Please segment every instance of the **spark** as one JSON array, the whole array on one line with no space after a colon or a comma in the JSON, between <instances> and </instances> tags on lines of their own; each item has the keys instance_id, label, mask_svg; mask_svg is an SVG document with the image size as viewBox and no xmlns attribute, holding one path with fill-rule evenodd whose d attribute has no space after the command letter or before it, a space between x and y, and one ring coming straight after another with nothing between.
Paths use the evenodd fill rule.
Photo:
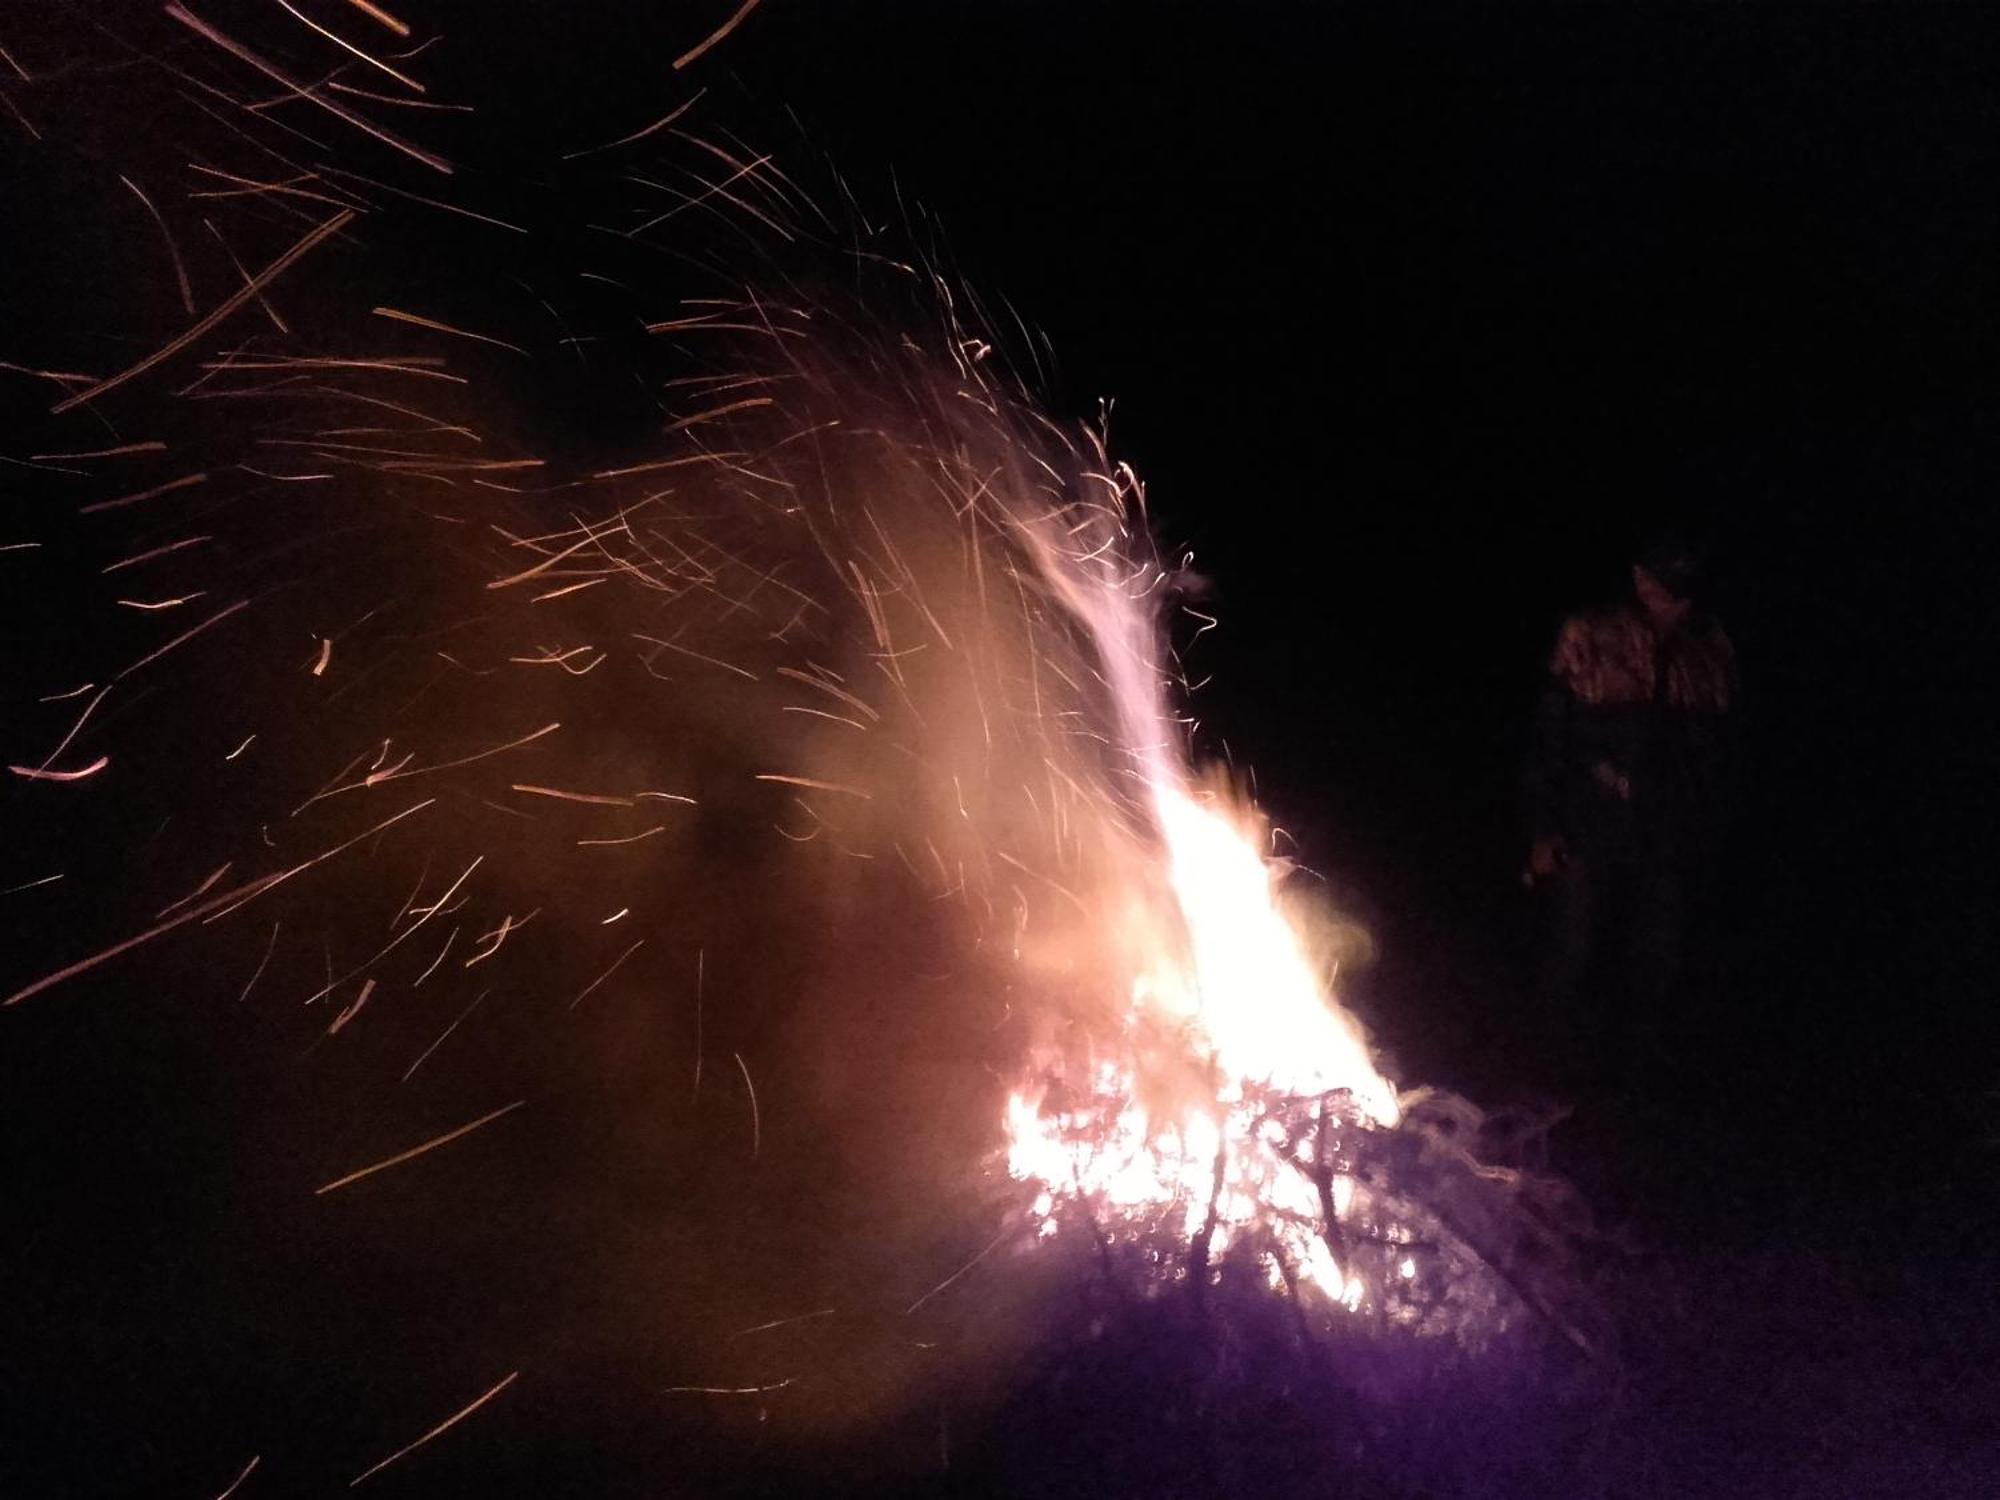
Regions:
<instances>
[{"instance_id":1,"label":"spark","mask_svg":"<svg viewBox=\"0 0 2000 1500\"><path fill-rule=\"evenodd\" d=\"M211 536L204 535L186 538L113 563L100 570L103 575L123 570L187 548L213 540Z\"/></svg>"},{"instance_id":2,"label":"spark","mask_svg":"<svg viewBox=\"0 0 2000 1500\"><path fill-rule=\"evenodd\" d=\"M327 1035L337 1034L366 1004L376 986L376 979L371 977L365 981L357 999L348 1007L342 1010L328 1028Z\"/></svg>"},{"instance_id":3,"label":"spark","mask_svg":"<svg viewBox=\"0 0 2000 1500\"><path fill-rule=\"evenodd\" d=\"M246 892L234 905L226 906L211 917L204 917L205 923L219 919L300 874L362 842L375 837L398 822L436 804L436 798L428 798L385 819L359 834L287 870L239 889ZM270 840L266 829L265 841L269 846Z\"/></svg>"},{"instance_id":4,"label":"spark","mask_svg":"<svg viewBox=\"0 0 2000 1500\"><path fill-rule=\"evenodd\" d=\"M202 904L30 984L0 1002L0 1009L11 1007L194 920L209 920L234 910L310 868L379 833L399 821L435 804L434 798L413 805L348 840L288 870L256 878L219 895Z\"/></svg>"},{"instance_id":5,"label":"spark","mask_svg":"<svg viewBox=\"0 0 2000 1500\"><path fill-rule=\"evenodd\" d=\"M806 777L771 773L765 774L759 773L752 778L760 781L793 785L849 795L866 800L872 800L872 794L863 789Z\"/></svg>"},{"instance_id":6,"label":"spark","mask_svg":"<svg viewBox=\"0 0 2000 1500\"><path fill-rule=\"evenodd\" d=\"M78 514L87 515L125 507L204 483L209 479L210 475L204 472L187 475L146 490L111 500L97 502L80 508Z\"/></svg>"},{"instance_id":7,"label":"spark","mask_svg":"<svg viewBox=\"0 0 2000 1500\"><path fill-rule=\"evenodd\" d=\"M59 771L16 765L8 767L13 774L29 780L59 782L74 782L83 780L104 770L110 763L108 756L100 756L98 760L79 770Z\"/></svg>"},{"instance_id":8,"label":"spark","mask_svg":"<svg viewBox=\"0 0 2000 1500\"><path fill-rule=\"evenodd\" d=\"M256 1468L260 1461L261 1455L252 1457L244 1468L228 1486L216 1496L214 1500L228 1500Z\"/></svg>"},{"instance_id":9,"label":"spark","mask_svg":"<svg viewBox=\"0 0 2000 1500\"><path fill-rule=\"evenodd\" d=\"M276 0L280 5L302 23L360 60L374 67L418 94L428 93L422 84L377 59L306 16L286 0Z\"/></svg>"},{"instance_id":10,"label":"spark","mask_svg":"<svg viewBox=\"0 0 2000 1500\"><path fill-rule=\"evenodd\" d=\"M120 606L148 612L155 612L180 606L205 596L206 591L197 591L192 594L156 601L143 601L120 598L114 602Z\"/></svg>"},{"instance_id":11,"label":"spark","mask_svg":"<svg viewBox=\"0 0 2000 1500\"><path fill-rule=\"evenodd\" d=\"M60 415L89 402L143 374L207 334L255 297L258 293L325 240L341 231L358 216L355 210L345 209L314 228L237 292L168 343L130 367L74 393L50 408L52 414Z\"/></svg>"},{"instance_id":12,"label":"spark","mask_svg":"<svg viewBox=\"0 0 2000 1500\"><path fill-rule=\"evenodd\" d=\"M827 693L850 705L873 721L879 721L879 713L859 697L828 681L790 667L781 667L777 669L779 675L788 677Z\"/></svg>"},{"instance_id":13,"label":"spark","mask_svg":"<svg viewBox=\"0 0 2000 1500\"><path fill-rule=\"evenodd\" d=\"M475 444L483 444L483 438L471 428L444 423L438 418L415 407L335 386L312 386L305 389L312 393L371 406L431 423L434 432L463 437Z\"/></svg>"},{"instance_id":14,"label":"spark","mask_svg":"<svg viewBox=\"0 0 2000 1500\"><path fill-rule=\"evenodd\" d=\"M630 844L649 838L664 831L664 825L657 825L639 834L622 837L592 838L581 838L575 841L579 847Z\"/></svg>"},{"instance_id":15,"label":"spark","mask_svg":"<svg viewBox=\"0 0 2000 1500\"><path fill-rule=\"evenodd\" d=\"M119 445L110 448L69 452L32 454L30 458L37 461L48 460L78 460L94 458L126 456L143 453L167 451L167 444L161 441L154 440Z\"/></svg>"},{"instance_id":16,"label":"spark","mask_svg":"<svg viewBox=\"0 0 2000 1500\"><path fill-rule=\"evenodd\" d=\"M4 104L7 109L33 140L38 141L42 139L41 133L8 94L0 90L0 104Z\"/></svg>"},{"instance_id":17,"label":"spark","mask_svg":"<svg viewBox=\"0 0 2000 1500\"><path fill-rule=\"evenodd\" d=\"M410 909L421 890L431 868L432 858L427 854L417 880L396 913L391 919L388 928L392 931ZM340 775L358 762L358 755Z\"/></svg>"},{"instance_id":18,"label":"spark","mask_svg":"<svg viewBox=\"0 0 2000 1500\"><path fill-rule=\"evenodd\" d=\"M154 661L246 607L250 600L240 600L172 639L164 645L136 661L119 673L113 680L114 684Z\"/></svg>"},{"instance_id":19,"label":"spark","mask_svg":"<svg viewBox=\"0 0 2000 1500\"><path fill-rule=\"evenodd\" d=\"M232 866L233 861L225 863L216 870L194 890L187 895L176 900L156 914L156 918L163 918L175 910L207 893Z\"/></svg>"},{"instance_id":20,"label":"spark","mask_svg":"<svg viewBox=\"0 0 2000 1500\"><path fill-rule=\"evenodd\" d=\"M432 917L438 913L484 860L484 854L475 857L435 902L426 907L405 909L416 912L418 920L400 936L406 937L415 931ZM385 948L377 957L383 956L389 950Z\"/></svg>"},{"instance_id":21,"label":"spark","mask_svg":"<svg viewBox=\"0 0 2000 1500\"><path fill-rule=\"evenodd\" d=\"M752 1159L756 1159L759 1153L761 1136L760 1116L757 1099L749 1071L739 1051L731 1053L738 1066L744 1081L752 1112L753 1140Z\"/></svg>"},{"instance_id":22,"label":"spark","mask_svg":"<svg viewBox=\"0 0 2000 1500\"><path fill-rule=\"evenodd\" d=\"M531 601L537 603L565 596L602 583L606 580L602 577L597 577L556 589L534 596Z\"/></svg>"},{"instance_id":23,"label":"spark","mask_svg":"<svg viewBox=\"0 0 2000 1500\"><path fill-rule=\"evenodd\" d=\"M98 377L80 373L54 371L25 366L6 361L0 361L0 369L32 376L59 384L79 384L88 385Z\"/></svg>"},{"instance_id":24,"label":"spark","mask_svg":"<svg viewBox=\"0 0 2000 1500\"><path fill-rule=\"evenodd\" d=\"M221 247L242 280L247 283L251 280L250 275L221 231L212 221L204 218L204 226ZM282 334L289 334L292 330L266 295L259 291L256 299L276 331ZM191 315L194 310L191 305L188 310Z\"/></svg>"},{"instance_id":25,"label":"spark","mask_svg":"<svg viewBox=\"0 0 2000 1500\"><path fill-rule=\"evenodd\" d=\"M424 1434L413 1442L366 1470L350 1482L349 1488L356 1487L369 1478L442 1434L492 1400L514 1382L522 1372L515 1370L471 1403Z\"/></svg>"},{"instance_id":26,"label":"spark","mask_svg":"<svg viewBox=\"0 0 2000 1500\"><path fill-rule=\"evenodd\" d=\"M300 83L253 51L198 18L177 3L164 7L167 15L286 88L294 95L316 105L353 126L445 175L450 175L454 169L451 163L379 126L314 90L312 86Z\"/></svg>"},{"instance_id":27,"label":"spark","mask_svg":"<svg viewBox=\"0 0 2000 1500\"><path fill-rule=\"evenodd\" d=\"M567 1009L574 1010L584 999L612 976L617 970L644 942L643 937L625 950L610 966L607 970L591 983L571 1001Z\"/></svg>"},{"instance_id":28,"label":"spark","mask_svg":"<svg viewBox=\"0 0 2000 1500\"><path fill-rule=\"evenodd\" d=\"M591 646L583 645L564 652L550 652L538 657L514 656L509 658L510 663L536 665L557 665L569 676L585 676L609 659L609 653L600 651L583 667L571 667L570 662L575 656L593 651Z\"/></svg>"},{"instance_id":29,"label":"spark","mask_svg":"<svg viewBox=\"0 0 2000 1500\"><path fill-rule=\"evenodd\" d=\"M804 714L841 723L865 731L868 726L855 719L827 711L796 705L784 705L781 711Z\"/></svg>"},{"instance_id":30,"label":"spark","mask_svg":"<svg viewBox=\"0 0 2000 1500\"><path fill-rule=\"evenodd\" d=\"M518 345L502 340L455 327L445 323L385 306L377 306L370 310L374 315L424 328L465 338L506 349L525 356L527 351Z\"/></svg>"},{"instance_id":31,"label":"spark","mask_svg":"<svg viewBox=\"0 0 2000 1500\"><path fill-rule=\"evenodd\" d=\"M314 1196L325 1195L379 1172L402 1164L462 1137L522 1107L528 1101L520 1099L414 1147L334 1180L315 1190Z\"/></svg>"},{"instance_id":32,"label":"spark","mask_svg":"<svg viewBox=\"0 0 2000 1500\"><path fill-rule=\"evenodd\" d=\"M670 126L696 105L706 92L705 88L699 90L688 100L657 121L631 134L601 145L566 154L562 159L566 161L632 144Z\"/></svg>"},{"instance_id":33,"label":"spark","mask_svg":"<svg viewBox=\"0 0 2000 1500\"><path fill-rule=\"evenodd\" d=\"M771 1321L741 1330L730 1336L733 1340L833 1315L837 1312L836 1308L829 1307L790 1317Z\"/></svg>"},{"instance_id":34,"label":"spark","mask_svg":"<svg viewBox=\"0 0 2000 1500\"><path fill-rule=\"evenodd\" d=\"M111 685L107 684L86 705L67 733L42 761L40 769L46 770L72 743L111 690ZM72 694L63 697L76 696Z\"/></svg>"},{"instance_id":35,"label":"spark","mask_svg":"<svg viewBox=\"0 0 2000 1500\"><path fill-rule=\"evenodd\" d=\"M408 38L412 29L405 23L368 0L347 0L348 3L402 38Z\"/></svg>"},{"instance_id":36,"label":"spark","mask_svg":"<svg viewBox=\"0 0 2000 1500\"><path fill-rule=\"evenodd\" d=\"M0 896L11 895L30 889L60 881L64 878L64 873L58 873L34 880L0 891Z\"/></svg>"},{"instance_id":37,"label":"spark","mask_svg":"<svg viewBox=\"0 0 2000 1500\"><path fill-rule=\"evenodd\" d=\"M30 455L34 460L75 460L104 457L125 456L142 453L167 451L167 444L161 441L154 440L120 445L105 449L58 453L46 453Z\"/></svg>"},{"instance_id":38,"label":"spark","mask_svg":"<svg viewBox=\"0 0 2000 1500\"><path fill-rule=\"evenodd\" d=\"M469 968L490 957L497 952L511 933L525 927L541 909L537 908L517 922L511 913L504 916L502 922L498 927L483 935L477 941L492 939L491 946L469 958L462 967Z\"/></svg>"},{"instance_id":39,"label":"spark","mask_svg":"<svg viewBox=\"0 0 2000 1500\"><path fill-rule=\"evenodd\" d=\"M698 805L698 800L691 796L654 791L646 791L635 794L638 798L670 801L690 805Z\"/></svg>"},{"instance_id":40,"label":"spark","mask_svg":"<svg viewBox=\"0 0 2000 1500\"><path fill-rule=\"evenodd\" d=\"M256 468L250 465L239 463L236 467L242 471L258 477L280 482L304 482L333 480L336 476L330 473L320 472L296 474L283 474Z\"/></svg>"},{"instance_id":41,"label":"spark","mask_svg":"<svg viewBox=\"0 0 2000 1500\"><path fill-rule=\"evenodd\" d=\"M733 457L742 455L726 455L704 452L703 453L594 472L590 477L594 479L615 479L700 464L712 464L727 456ZM659 329L649 325L648 331L653 332Z\"/></svg>"},{"instance_id":42,"label":"spark","mask_svg":"<svg viewBox=\"0 0 2000 1500\"><path fill-rule=\"evenodd\" d=\"M437 901L428 907L418 909L420 913L417 921L393 938L372 956L336 979L330 977L325 985L304 1003L314 1003L373 966L420 930L446 903L484 859L483 855L475 858ZM450 946L449 938L446 947Z\"/></svg>"},{"instance_id":43,"label":"spark","mask_svg":"<svg viewBox=\"0 0 2000 1500\"><path fill-rule=\"evenodd\" d=\"M346 178L366 184L370 189L424 205L454 215L526 236L529 231L524 227L444 201L426 197L359 174L322 163L321 168L330 176Z\"/></svg>"},{"instance_id":44,"label":"spark","mask_svg":"<svg viewBox=\"0 0 2000 1500\"><path fill-rule=\"evenodd\" d=\"M696 1041L694 1071L690 1102L694 1103L698 1098L703 1062L703 1010L705 967L705 947L697 949L696 1030Z\"/></svg>"},{"instance_id":45,"label":"spark","mask_svg":"<svg viewBox=\"0 0 2000 1500\"><path fill-rule=\"evenodd\" d=\"M119 179L142 203L157 225L165 242L177 280L179 290L186 314L192 318L196 311L191 285L182 258L166 221L147 194L128 177L121 174Z\"/></svg>"},{"instance_id":46,"label":"spark","mask_svg":"<svg viewBox=\"0 0 2000 1500\"><path fill-rule=\"evenodd\" d=\"M797 1377L788 1377L780 1381L765 1385L734 1387L679 1386L663 1388L664 1394L690 1394L745 1395L763 1394L783 1389L795 1383Z\"/></svg>"},{"instance_id":47,"label":"spark","mask_svg":"<svg viewBox=\"0 0 2000 1500\"><path fill-rule=\"evenodd\" d=\"M329 796L335 792L373 786L385 782L457 768L525 745L559 729L560 722L551 723L515 740L483 750L457 760L411 770L396 768L372 772L363 781L336 788L320 795Z\"/></svg>"},{"instance_id":48,"label":"spark","mask_svg":"<svg viewBox=\"0 0 2000 1500\"><path fill-rule=\"evenodd\" d=\"M233 750L224 756L225 761L234 761L257 737L257 733L253 733L247 737Z\"/></svg>"},{"instance_id":49,"label":"spark","mask_svg":"<svg viewBox=\"0 0 2000 1500\"><path fill-rule=\"evenodd\" d=\"M587 804L629 807L635 805L632 798L613 795L593 794L567 791L530 784L516 784L510 786L513 791Z\"/></svg>"},{"instance_id":50,"label":"spark","mask_svg":"<svg viewBox=\"0 0 2000 1500\"><path fill-rule=\"evenodd\" d=\"M455 926L433 961L413 983L413 988L421 986L441 964L455 942L456 935L460 928Z\"/></svg>"},{"instance_id":51,"label":"spark","mask_svg":"<svg viewBox=\"0 0 2000 1500\"><path fill-rule=\"evenodd\" d=\"M648 643L701 661L753 681L758 680L757 674L746 669L704 654L670 641L660 639L635 632L634 637Z\"/></svg>"},{"instance_id":52,"label":"spark","mask_svg":"<svg viewBox=\"0 0 2000 1500\"><path fill-rule=\"evenodd\" d=\"M43 544L39 542L21 542L0 545L0 553L34 550L39 550Z\"/></svg>"},{"instance_id":53,"label":"spark","mask_svg":"<svg viewBox=\"0 0 2000 1500\"><path fill-rule=\"evenodd\" d=\"M271 194L300 198L338 208L351 208L355 206L345 200L297 187L296 183L322 180L316 174L302 173L283 182L266 182L229 173L197 163L189 163L191 170L240 185L233 189L220 189L188 194L193 199L216 199Z\"/></svg>"},{"instance_id":54,"label":"spark","mask_svg":"<svg viewBox=\"0 0 2000 1500\"><path fill-rule=\"evenodd\" d=\"M409 1067L399 1081L406 1083L418 1069L483 1001L491 991L481 991L465 1009L432 1043Z\"/></svg>"},{"instance_id":55,"label":"spark","mask_svg":"<svg viewBox=\"0 0 2000 1500\"><path fill-rule=\"evenodd\" d=\"M478 112L476 106L404 98L400 96L381 93L330 79L325 86L342 93L402 108L443 112L473 114Z\"/></svg>"},{"instance_id":56,"label":"spark","mask_svg":"<svg viewBox=\"0 0 2000 1500\"><path fill-rule=\"evenodd\" d=\"M955 1272L910 1305L905 1312L906 1317L912 1315L926 1303L947 1289L977 1266L1015 1230L1016 1226L1010 1223L1004 1226L985 1247Z\"/></svg>"},{"instance_id":57,"label":"spark","mask_svg":"<svg viewBox=\"0 0 2000 1500\"><path fill-rule=\"evenodd\" d=\"M664 430L666 434L673 434L742 410L770 407L775 404L775 398L768 396L746 398L682 418L672 423Z\"/></svg>"},{"instance_id":58,"label":"spark","mask_svg":"<svg viewBox=\"0 0 2000 1500\"><path fill-rule=\"evenodd\" d=\"M438 357L406 355L393 357L360 358L323 356L315 357L296 356L256 358L235 358L204 363L203 368L213 371L316 369L354 369L377 370L458 384L469 383L463 378L438 368L446 362ZM409 450L374 448L336 443L259 439L264 445L346 449L355 451L422 456Z\"/></svg>"},{"instance_id":59,"label":"spark","mask_svg":"<svg viewBox=\"0 0 2000 1500\"><path fill-rule=\"evenodd\" d=\"M317 659L311 670L311 675L318 678L323 675L329 663L332 647L332 640L328 638L322 638L320 644L320 651Z\"/></svg>"},{"instance_id":60,"label":"spark","mask_svg":"<svg viewBox=\"0 0 2000 1500\"><path fill-rule=\"evenodd\" d=\"M570 546L521 572L502 579L490 580L485 586L489 591L510 587L542 574L557 563L598 542L599 534L585 527L583 538Z\"/></svg>"},{"instance_id":61,"label":"spark","mask_svg":"<svg viewBox=\"0 0 2000 1500\"><path fill-rule=\"evenodd\" d=\"M629 914L630 908L621 908L619 911L601 920L600 925L609 925L621 919Z\"/></svg>"},{"instance_id":62,"label":"spark","mask_svg":"<svg viewBox=\"0 0 2000 1500\"><path fill-rule=\"evenodd\" d=\"M274 951L281 925L279 921L274 920L272 931L262 958L257 967L236 1000L240 1004L246 1000L265 970Z\"/></svg>"},{"instance_id":63,"label":"spark","mask_svg":"<svg viewBox=\"0 0 2000 1500\"><path fill-rule=\"evenodd\" d=\"M760 182L757 173L772 162L770 156L762 156L749 163L738 163L724 156L735 169L729 177L718 183L709 183L695 174L696 180L703 183L705 191L697 194L675 193L680 200L674 206L651 217L627 232L627 238L636 238L686 211L702 206L710 199L718 196L756 216L784 238L791 238L779 224L767 218L727 191L729 185L746 178ZM776 333L769 325L734 325L717 321L695 325L707 327L743 327L745 331ZM671 192L676 191L636 175L632 181ZM695 139L682 132L675 132L683 139Z\"/></svg>"},{"instance_id":64,"label":"spark","mask_svg":"<svg viewBox=\"0 0 2000 1500\"><path fill-rule=\"evenodd\" d=\"M677 58L672 65L677 72L695 61L733 32L756 7L761 0L744 0L738 9L716 30L700 43Z\"/></svg>"}]
</instances>

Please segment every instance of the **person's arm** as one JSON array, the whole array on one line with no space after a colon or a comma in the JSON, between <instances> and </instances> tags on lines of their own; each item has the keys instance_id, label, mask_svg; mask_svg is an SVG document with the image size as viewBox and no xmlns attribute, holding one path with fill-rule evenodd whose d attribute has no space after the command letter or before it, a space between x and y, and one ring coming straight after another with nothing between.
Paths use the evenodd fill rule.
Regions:
<instances>
[{"instance_id":1,"label":"person's arm","mask_svg":"<svg viewBox=\"0 0 2000 1500\"><path fill-rule=\"evenodd\" d=\"M1529 877L1543 879L1556 873L1567 854L1563 821L1563 788L1571 756L1571 724L1575 700L1571 685L1577 656L1583 645L1580 622L1570 619L1561 630L1534 710L1524 777L1524 810L1529 840Z\"/></svg>"},{"instance_id":2,"label":"person's arm","mask_svg":"<svg viewBox=\"0 0 2000 1500\"><path fill-rule=\"evenodd\" d=\"M1715 629L1723 664L1723 696L1716 740L1714 835L1719 838L1725 835L1736 820L1743 781L1743 751L1746 744L1742 679L1733 644L1718 624Z\"/></svg>"}]
</instances>

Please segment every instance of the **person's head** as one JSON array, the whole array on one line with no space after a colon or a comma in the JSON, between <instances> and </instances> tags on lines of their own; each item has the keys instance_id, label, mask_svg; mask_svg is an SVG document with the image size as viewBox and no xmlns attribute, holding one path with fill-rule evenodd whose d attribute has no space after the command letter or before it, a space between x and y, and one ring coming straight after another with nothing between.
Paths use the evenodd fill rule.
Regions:
<instances>
[{"instance_id":1,"label":"person's head","mask_svg":"<svg viewBox=\"0 0 2000 1500\"><path fill-rule=\"evenodd\" d=\"M1693 551L1676 540L1662 540L1646 548L1633 566L1634 595L1647 615L1657 623L1666 626L1676 625L1690 613L1701 578L1700 561Z\"/></svg>"}]
</instances>

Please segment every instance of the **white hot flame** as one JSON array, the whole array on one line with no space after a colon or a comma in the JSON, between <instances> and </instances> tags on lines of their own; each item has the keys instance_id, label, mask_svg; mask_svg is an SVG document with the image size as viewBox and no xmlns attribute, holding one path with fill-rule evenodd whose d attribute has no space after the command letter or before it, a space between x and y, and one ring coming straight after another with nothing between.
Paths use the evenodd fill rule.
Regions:
<instances>
[{"instance_id":1,"label":"white hot flame","mask_svg":"<svg viewBox=\"0 0 2000 1500\"><path fill-rule=\"evenodd\" d=\"M1325 1205L1308 1173L1279 1157L1283 1131L1250 1103L1249 1088L1307 1099L1345 1090L1362 1120L1387 1127L1399 1118L1395 1088L1374 1068L1358 1028L1334 1003L1302 938L1276 900L1275 871L1258 851L1255 822L1199 802L1176 782L1154 793L1181 936L1162 931L1149 949L1155 963L1133 981L1134 1013L1150 1010L1182 1038L1195 1072L1218 1080L1213 1098L1191 1102L1172 1118L1155 1118L1138 1099L1137 1079L1130 1063L1099 1063L1089 1081L1089 1101L1059 1117L1044 1113L1042 1089L1016 1090L1007 1104L1008 1166L1012 1177L1042 1185L1033 1210L1043 1235L1055 1232L1055 1206L1067 1197L1088 1200L1094 1213L1120 1219L1177 1209L1180 1232L1195 1237L1214 1217L1207 1250L1216 1255L1252 1225L1260 1228L1301 1279L1350 1309L1359 1306L1366 1288L1339 1265L1321 1231ZM1333 1214L1342 1216L1353 1196L1353 1178L1335 1173L1331 1180Z\"/></svg>"}]
</instances>

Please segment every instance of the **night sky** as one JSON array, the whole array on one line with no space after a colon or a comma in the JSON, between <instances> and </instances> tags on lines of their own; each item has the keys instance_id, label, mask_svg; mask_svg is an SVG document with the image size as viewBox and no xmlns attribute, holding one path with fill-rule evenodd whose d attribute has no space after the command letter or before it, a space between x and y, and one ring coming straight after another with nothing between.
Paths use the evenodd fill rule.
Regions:
<instances>
[{"instance_id":1,"label":"night sky","mask_svg":"<svg viewBox=\"0 0 2000 1500\"><path fill-rule=\"evenodd\" d=\"M1523 888L1519 778L1529 714L1562 615L1619 592L1637 547L1670 529L1704 550L1746 683L1741 810L1710 896L1701 999L1681 1029L1669 1131L1618 1123L1617 1099L1582 1099L1566 1162L1638 1212L1665 1253L1783 1280L1801 1266L1839 1290L1797 1316L1828 1328L1862 1304L1953 1382L2000 1339L1990 1287L2000 1112L1989 886L1994 827L1995 352L2000 326L2000 25L1981 7L1905 5L1504 6L768 0L697 69L710 119L845 181L861 208L1034 331L1048 409L1084 421L1112 402L1111 448L1139 469L1163 547L1191 555L1219 629L1178 631L1203 753L1232 761L1376 948L1345 989L1406 1082L1437 1081L1494 1105L1548 1099L1548 1059L1525 1000L1535 902ZM606 140L653 118L692 87L666 64L730 6L593 5L589 27L563 7L453 3L426 8L459 47L436 60L445 92L511 101L479 122L470 193L496 191L511 160L532 180L552 140ZM544 414L553 447L622 440L622 416L560 391ZM1936 1493L1976 1493L1980 1459L1939 1440ZM46 269L27 269L4 305L27 328ZM1920 1303L1981 1289L1948 1335ZM628 1439L645 1419L610 1402L604 1419ZM87 1404L89 1369L63 1373Z\"/></svg>"}]
</instances>

